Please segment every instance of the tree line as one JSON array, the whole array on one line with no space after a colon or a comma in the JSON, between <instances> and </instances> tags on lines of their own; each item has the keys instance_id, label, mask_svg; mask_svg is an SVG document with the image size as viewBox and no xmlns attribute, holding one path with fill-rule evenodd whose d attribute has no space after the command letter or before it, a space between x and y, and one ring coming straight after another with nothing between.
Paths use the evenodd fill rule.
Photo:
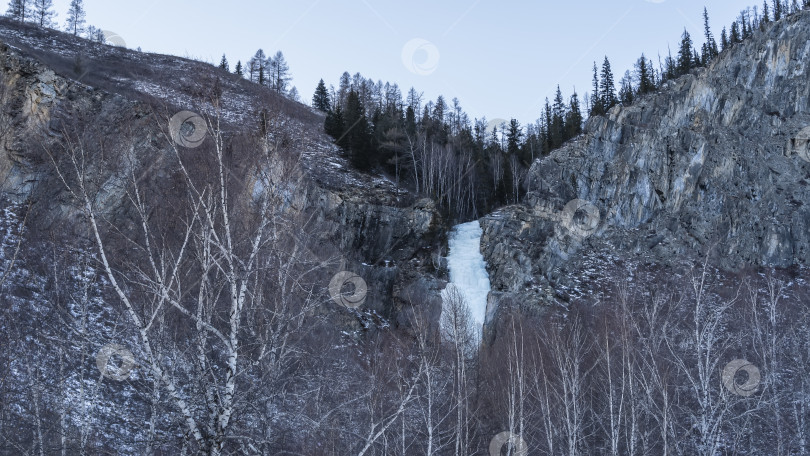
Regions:
<instances>
[{"instance_id":1,"label":"tree line","mask_svg":"<svg viewBox=\"0 0 810 456\"><path fill-rule=\"evenodd\" d=\"M278 51L272 56L266 55L263 49L259 49L248 61L244 67L240 59L235 66L233 73L242 77L245 77L252 82L268 87L280 94L286 96L291 99L300 102L300 97L297 88L290 84L292 78L289 66L282 52ZM224 53L218 66L222 70L230 72L230 65Z\"/></svg>"},{"instance_id":2,"label":"tree line","mask_svg":"<svg viewBox=\"0 0 810 456\"><path fill-rule=\"evenodd\" d=\"M270 56L266 55L260 48L247 62L245 66L239 60L234 69L233 73L246 78L253 82L267 86L279 93L293 100L300 102L300 96L296 87L291 86L292 77L289 66L281 50ZM20 22L34 23L39 26L52 28L57 27L56 16L52 0L11 0L5 16ZM81 36L96 42L105 43L105 36L101 29L91 25L86 25L86 11L82 0L71 0L64 26L65 31L76 36ZM220 69L231 72L227 57L224 53L219 64Z\"/></svg>"},{"instance_id":3,"label":"tree line","mask_svg":"<svg viewBox=\"0 0 810 456\"><path fill-rule=\"evenodd\" d=\"M16 21L33 23L41 27L55 28L59 25L56 21L57 14L54 9L53 0L11 0L7 9L6 16ZM86 12L83 0L71 0L65 19L64 30L76 36L83 36L97 42L104 42L105 40L102 30L86 23Z\"/></svg>"},{"instance_id":4,"label":"tree line","mask_svg":"<svg viewBox=\"0 0 810 456\"><path fill-rule=\"evenodd\" d=\"M627 70L620 82L617 94L609 59L605 58L600 70L594 61L592 92L588 96L589 115L593 116L606 114L613 106L619 105L626 106L630 105L639 97L657 90L666 82L687 74L697 68L705 67L723 52L732 48L750 38L758 31L764 32L771 23L810 7L810 0L804 0L800 3L796 0L772 0L771 7L766 0L760 10L757 6L742 11L728 29L724 27L721 32L719 44L711 28L708 11L705 7L703 12L704 26L704 42L700 47L696 46L691 34L685 29L681 37L677 53L674 57L671 51L663 59L659 54L657 70L653 61L642 54L635 64L633 71Z\"/></svg>"}]
</instances>

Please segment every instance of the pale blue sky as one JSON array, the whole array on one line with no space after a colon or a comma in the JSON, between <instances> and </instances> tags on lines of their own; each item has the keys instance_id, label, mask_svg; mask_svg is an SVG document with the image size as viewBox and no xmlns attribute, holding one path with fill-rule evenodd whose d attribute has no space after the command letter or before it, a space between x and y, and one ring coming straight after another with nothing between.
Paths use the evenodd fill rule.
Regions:
<instances>
[{"instance_id":1,"label":"pale blue sky","mask_svg":"<svg viewBox=\"0 0 810 456\"><path fill-rule=\"evenodd\" d=\"M760 0L727 0L706 5L706 0L636 0L531 2L508 0L397 1L365 0L235 1L230 2L158 0L129 1L85 0L88 23L118 33L131 48L190 57L217 63L224 51L233 65L240 59L244 62L260 47L269 55L280 49L289 62L295 86L308 103L319 79L335 85L343 71L398 83L405 94L412 85L432 100L442 93L448 101L457 96L464 110L473 117L506 118L515 117L525 124L539 117L545 96L551 98L559 82L566 97L576 87L581 96L590 89L592 63L607 54L612 62L617 82L643 51L657 62L657 53L666 54L668 43L675 51L684 26L688 29L697 43L703 43L702 10L707 5L717 41L723 25L728 26L743 7L761 4ZM59 23L63 23L69 0L55 0ZM403 62L403 49L410 41L414 57Z\"/></svg>"}]
</instances>

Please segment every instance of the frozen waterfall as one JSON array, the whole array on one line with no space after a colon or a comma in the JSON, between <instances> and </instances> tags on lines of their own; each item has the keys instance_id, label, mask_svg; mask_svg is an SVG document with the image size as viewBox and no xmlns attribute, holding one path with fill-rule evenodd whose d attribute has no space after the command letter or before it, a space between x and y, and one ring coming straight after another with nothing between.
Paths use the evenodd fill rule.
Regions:
<instances>
[{"instance_id":1,"label":"frozen waterfall","mask_svg":"<svg viewBox=\"0 0 810 456\"><path fill-rule=\"evenodd\" d=\"M474 221L455 226L449 234L449 254L447 258L450 278L450 283L456 286L463 295L470 310L471 315L479 335L485 319L487 303L487 296L490 290L490 283L488 274L485 267L485 262L480 250L480 239L483 232L478 221Z\"/></svg>"}]
</instances>

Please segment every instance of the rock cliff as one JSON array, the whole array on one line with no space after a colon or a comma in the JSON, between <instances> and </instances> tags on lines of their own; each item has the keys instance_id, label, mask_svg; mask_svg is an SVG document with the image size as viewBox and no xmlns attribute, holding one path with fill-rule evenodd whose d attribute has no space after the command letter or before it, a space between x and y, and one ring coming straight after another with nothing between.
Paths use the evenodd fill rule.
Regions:
<instances>
[{"instance_id":1,"label":"rock cliff","mask_svg":"<svg viewBox=\"0 0 810 456\"><path fill-rule=\"evenodd\" d=\"M523 204L504 208L480 220L484 229L482 249L487 259L493 286L490 306L509 298L538 305L563 302L576 295L585 277L622 259L636 258L647 264L671 265L709 255L717 266L730 271L756 265L782 267L806 264L810 253L810 95L810 12L805 11L777 24L723 53L706 67L671 82L627 107L615 106L606 116L590 118L582 136L533 164L526 182L527 195Z\"/></svg>"}]
</instances>

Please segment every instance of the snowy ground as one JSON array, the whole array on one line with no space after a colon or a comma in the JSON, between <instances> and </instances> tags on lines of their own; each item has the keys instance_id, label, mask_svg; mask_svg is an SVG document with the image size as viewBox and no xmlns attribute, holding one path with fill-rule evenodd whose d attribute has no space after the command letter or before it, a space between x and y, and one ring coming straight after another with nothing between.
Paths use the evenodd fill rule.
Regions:
<instances>
[{"instance_id":1,"label":"snowy ground","mask_svg":"<svg viewBox=\"0 0 810 456\"><path fill-rule=\"evenodd\" d=\"M486 313L487 297L490 290L490 282L483 257L480 251L480 239L483 231L478 221L456 225L450 233L449 242L448 266L450 273L450 282L462 292L470 309L471 314L479 334L483 325Z\"/></svg>"}]
</instances>

